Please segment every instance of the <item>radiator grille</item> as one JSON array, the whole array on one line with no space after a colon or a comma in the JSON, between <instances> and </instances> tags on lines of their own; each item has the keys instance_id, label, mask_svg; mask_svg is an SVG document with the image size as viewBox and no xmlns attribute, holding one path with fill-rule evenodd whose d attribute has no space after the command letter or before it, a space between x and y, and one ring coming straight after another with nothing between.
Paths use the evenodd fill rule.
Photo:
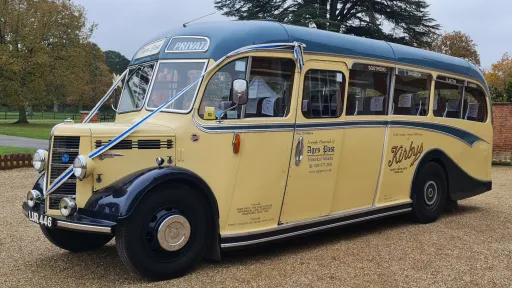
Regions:
<instances>
[{"instance_id":1,"label":"radiator grille","mask_svg":"<svg viewBox=\"0 0 512 288\"><path fill-rule=\"evenodd\" d=\"M52 144L52 155L50 165L50 184L67 169L78 155L79 151L80 137L72 136L54 136ZM62 198L68 196L76 195L76 177L72 174L66 181L49 196L49 209L59 209L59 203Z\"/></svg>"}]
</instances>

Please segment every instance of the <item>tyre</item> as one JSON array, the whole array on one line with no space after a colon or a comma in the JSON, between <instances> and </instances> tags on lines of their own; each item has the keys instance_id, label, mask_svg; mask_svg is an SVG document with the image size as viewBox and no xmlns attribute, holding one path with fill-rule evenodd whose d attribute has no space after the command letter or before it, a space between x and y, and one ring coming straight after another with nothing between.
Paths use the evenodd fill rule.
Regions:
<instances>
[{"instance_id":1,"label":"tyre","mask_svg":"<svg viewBox=\"0 0 512 288\"><path fill-rule=\"evenodd\" d=\"M456 200L452 200L448 195L447 198L445 206L445 211L448 212L453 212L457 210L459 206L458 207L458 202Z\"/></svg>"},{"instance_id":2,"label":"tyre","mask_svg":"<svg viewBox=\"0 0 512 288\"><path fill-rule=\"evenodd\" d=\"M156 188L143 197L128 219L118 224L116 228L116 246L122 262L133 272L151 280L163 280L182 276L197 264L204 255L213 235L211 210L205 198L197 191L181 184L174 184L170 186Z\"/></svg>"},{"instance_id":3,"label":"tyre","mask_svg":"<svg viewBox=\"0 0 512 288\"><path fill-rule=\"evenodd\" d=\"M412 195L413 216L416 221L420 223L430 223L436 221L444 209L447 197L447 184L443 168L438 164L434 162L429 162L420 172L414 181Z\"/></svg>"},{"instance_id":4,"label":"tyre","mask_svg":"<svg viewBox=\"0 0 512 288\"><path fill-rule=\"evenodd\" d=\"M72 231L63 229L52 229L42 226L41 225L41 230L44 235L51 243L60 248L72 252L84 252L99 249L110 241L114 237L111 235L105 235Z\"/></svg>"}]
</instances>

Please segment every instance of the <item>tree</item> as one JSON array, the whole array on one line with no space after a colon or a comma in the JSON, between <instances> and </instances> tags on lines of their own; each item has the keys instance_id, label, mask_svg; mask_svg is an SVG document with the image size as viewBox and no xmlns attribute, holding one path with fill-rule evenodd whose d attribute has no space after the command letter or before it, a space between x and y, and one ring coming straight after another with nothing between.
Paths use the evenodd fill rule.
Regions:
<instances>
[{"instance_id":1,"label":"tree","mask_svg":"<svg viewBox=\"0 0 512 288\"><path fill-rule=\"evenodd\" d=\"M104 54L106 58L106 64L112 73L114 73L118 75L122 74L127 68L130 62L130 60L125 57L125 56L118 52L116 51L108 50L104 52Z\"/></svg>"},{"instance_id":2,"label":"tree","mask_svg":"<svg viewBox=\"0 0 512 288\"><path fill-rule=\"evenodd\" d=\"M223 12L224 16L235 17L241 20L274 18L280 22L320 29L398 43L418 47L428 47L433 34L437 33L439 27L430 16L427 10L429 6L425 0L294 0L215 0L215 8ZM385 31L383 27L390 27L390 31Z\"/></svg>"},{"instance_id":3,"label":"tree","mask_svg":"<svg viewBox=\"0 0 512 288\"><path fill-rule=\"evenodd\" d=\"M444 33L444 34L435 36L431 46L430 50L448 55L465 59L479 67L480 65L480 56L477 50L477 46L471 38L470 36L460 31L452 31L454 32Z\"/></svg>"},{"instance_id":4,"label":"tree","mask_svg":"<svg viewBox=\"0 0 512 288\"><path fill-rule=\"evenodd\" d=\"M500 60L492 65L490 71L485 71L484 74L487 82L490 88L493 101L498 102L512 101L512 57L507 53L505 53Z\"/></svg>"},{"instance_id":5,"label":"tree","mask_svg":"<svg viewBox=\"0 0 512 288\"><path fill-rule=\"evenodd\" d=\"M105 63L105 58L96 56L97 51L88 47L92 45L90 41L95 25L88 26L83 8L67 0L1 0L0 5L0 74L0 102L18 110L20 115L17 123L27 123L26 112L27 108L34 109L45 107L57 103L64 103L72 99L84 98L84 93L89 93L86 98L94 97L91 93L98 91L87 90L87 85L91 85L90 81L91 66L101 65L93 61ZM96 78L97 85L105 85L105 80L100 81ZM106 79L111 83L112 79L109 74ZM101 77L105 77L105 73L100 73ZM103 63L104 70L109 71Z\"/></svg>"}]
</instances>

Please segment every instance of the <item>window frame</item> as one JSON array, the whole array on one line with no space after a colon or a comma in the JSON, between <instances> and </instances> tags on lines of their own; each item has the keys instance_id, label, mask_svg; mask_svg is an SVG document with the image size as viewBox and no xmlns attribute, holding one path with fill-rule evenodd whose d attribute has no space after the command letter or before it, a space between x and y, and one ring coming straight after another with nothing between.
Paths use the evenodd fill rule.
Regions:
<instances>
[{"instance_id":1,"label":"window frame","mask_svg":"<svg viewBox=\"0 0 512 288\"><path fill-rule=\"evenodd\" d=\"M390 110L389 116L403 116L424 117L428 117L431 112L431 108L430 101L433 95L433 91L436 89L432 89L432 85L436 80L431 72L427 72L408 68L400 67L395 67L393 77L392 88L389 105L390 103L389 112ZM406 72L419 73L423 75L421 76L426 76L430 78L426 80L428 80L430 85L429 89L428 98L428 109L426 115L410 115L394 114L394 103L395 91L397 75L402 76L400 72L408 73ZM409 75L402 75L407 77Z\"/></svg>"},{"instance_id":2,"label":"window frame","mask_svg":"<svg viewBox=\"0 0 512 288\"><path fill-rule=\"evenodd\" d=\"M209 63L209 59L167 59L163 60L158 61L154 71L155 71L150 84L148 91L152 91L154 83L156 80L156 75L159 70L161 63L184 63L182 62L191 63L204 63L204 66L201 75L208 69ZM194 109L196 101L204 79L204 76L197 84L196 90L191 104L188 110L163 109L158 112L161 112L180 114L188 114ZM146 111L153 111L158 108L152 108L148 107L149 97L148 92L146 92L145 100L143 105Z\"/></svg>"},{"instance_id":3,"label":"window frame","mask_svg":"<svg viewBox=\"0 0 512 288\"><path fill-rule=\"evenodd\" d=\"M371 116L378 117L389 116L393 114L389 112L391 112L394 94L394 86L396 74L396 67L391 65L386 65L386 63L381 64L381 63L376 64L372 63L364 62L353 62L348 68L349 74L347 78L346 89L346 95L344 111L344 116ZM385 111L384 115L379 115L365 114L361 115L356 113L357 114L347 114L348 105L348 101L350 86L350 76L353 70L358 71L362 71L376 73L385 73L377 70L386 69L386 73L388 73L389 79L388 79L386 95L384 100L386 101L386 96L388 102L383 104ZM372 71L373 68L376 71Z\"/></svg>"},{"instance_id":4,"label":"window frame","mask_svg":"<svg viewBox=\"0 0 512 288\"><path fill-rule=\"evenodd\" d=\"M149 82L149 85L147 90L144 96L144 100L143 103L140 108L136 109L128 110L120 112L117 112L118 115L129 113L138 112L142 110L145 106L146 101L148 97L147 97L149 92L152 87L153 78L155 78L154 75L153 75ZM150 61L152 62L148 62L130 66L127 68L128 70L133 68L137 69L140 66L150 66L148 65L154 64L155 66L154 70L155 69L158 63L158 61ZM130 72L128 72L128 73L125 77L122 88L121 95L117 104L116 111L119 111L119 106L121 102L121 99L123 91L129 76Z\"/></svg>"},{"instance_id":5,"label":"window frame","mask_svg":"<svg viewBox=\"0 0 512 288\"><path fill-rule=\"evenodd\" d=\"M462 91L461 96L459 99L459 117L457 118L449 118L442 116L436 116L434 112L434 105L432 105L432 111L433 117L447 119L455 119L464 120L462 116L463 112L463 103L465 91L467 80L462 79L460 78L448 76L442 74L438 74L434 80L435 84L438 82L449 84L457 86L462 87ZM435 101L435 93L437 86L437 85L434 85L434 89L432 91L434 98L433 96L433 101ZM440 79L438 78L444 78L444 80Z\"/></svg>"},{"instance_id":6,"label":"window frame","mask_svg":"<svg viewBox=\"0 0 512 288\"><path fill-rule=\"evenodd\" d=\"M493 104L492 103L488 102L489 96L487 92L483 87L482 85L475 81L465 80L465 85L464 87L462 101L464 100L465 95L466 91L466 87L470 85L467 84L472 84L476 86L471 88L479 89L484 94L485 106L485 117L483 121L470 120L466 119L466 115L463 115L464 109L461 109L461 120L470 121L470 122L479 123L486 123L490 119L489 114L493 115L492 114L492 111L489 111L489 106Z\"/></svg>"},{"instance_id":7,"label":"window frame","mask_svg":"<svg viewBox=\"0 0 512 288\"><path fill-rule=\"evenodd\" d=\"M253 58L265 58L269 59L270 58L274 59L287 60L291 60L294 64L294 68L291 74L292 79L290 93L290 101L291 102L287 103L289 107L288 111L281 117L276 117L272 116L266 117L263 116L259 117L253 117L245 118L246 110L246 104L242 105L241 115L240 120L245 119L283 119L287 118L290 114L292 105L293 97L293 91L295 84L296 80L295 78L297 70L297 64L295 60L291 57L277 57L264 55L262 56L256 55L252 55L248 57L248 61L246 75L246 79L248 83L248 89L249 89ZM248 95L249 98L249 92Z\"/></svg>"},{"instance_id":8,"label":"window frame","mask_svg":"<svg viewBox=\"0 0 512 288\"><path fill-rule=\"evenodd\" d=\"M306 115L302 109L302 103L297 103L300 108L302 115L305 119L335 119L339 118L343 116L345 112L346 106L345 96L348 88L348 78L344 72L340 70L331 70L316 68L313 67L306 70L302 72L304 74L303 79L304 79L302 85L301 95L300 99L304 102L304 87L306 76L308 72L314 70L318 71L327 72L342 73L344 82L340 82L343 87L339 98L342 102L342 106L340 110L339 115L335 116L321 117L311 117L308 115ZM309 98L308 101L312 101Z\"/></svg>"},{"instance_id":9,"label":"window frame","mask_svg":"<svg viewBox=\"0 0 512 288\"><path fill-rule=\"evenodd\" d=\"M246 75L245 79L249 85L250 75L251 77L252 62L254 57L259 58L267 58L287 60L292 60L294 63L294 69L292 73L293 81L291 86L290 95L290 107L292 106L294 94L293 91L296 84L297 64L293 57L288 57L288 54L276 55L270 55L260 54L266 52L257 52L249 55L243 54L238 57L233 59L229 59L230 61L224 63L215 70L207 80L203 90L204 90L199 103L199 107L204 99L204 93L210 80L214 77L214 75L227 65L235 61L242 59L247 58L247 61L245 75ZM251 117L247 118L245 117L246 111L246 104L241 105L240 118L234 119L220 119L221 122L228 121L237 121L248 119L286 119L291 115L292 109L289 109L286 114L282 117ZM199 109L195 109L197 110L197 117L203 121L219 121L217 120L206 120L201 117L199 113Z\"/></svg>"}]
</instances>

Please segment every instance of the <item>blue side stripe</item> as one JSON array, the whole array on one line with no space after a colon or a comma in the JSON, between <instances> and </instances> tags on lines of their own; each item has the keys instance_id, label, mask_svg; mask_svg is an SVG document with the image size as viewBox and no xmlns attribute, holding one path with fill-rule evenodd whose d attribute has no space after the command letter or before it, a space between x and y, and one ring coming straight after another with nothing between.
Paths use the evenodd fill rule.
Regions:
<instances>
[{"instance_id":1,"label":"blue side stripe","mask_svg":"<svg viewBox=\"0 0 512 288\"><path fill-rule=\"evenodd\" d=\"M211 126L202 126L202 128L208 131L216 131L220 132L224 131L253 130L268 130L277 132L277 131L285 129L311 129L334 128L345 128L368 127L372 127L379 126L384 127L388 125L391 127L403 126L413 128L430 130L450 135L471 146L478 141L488 142L480 137L472 133L462 129L450 126L440 124L411 121L395 121L383 120L381 121L352 121L324 123L298 123L297 125L291 124L280 124L274 125L270 124L262 125L233 125Z\"/></svg>"}]
</instances>

